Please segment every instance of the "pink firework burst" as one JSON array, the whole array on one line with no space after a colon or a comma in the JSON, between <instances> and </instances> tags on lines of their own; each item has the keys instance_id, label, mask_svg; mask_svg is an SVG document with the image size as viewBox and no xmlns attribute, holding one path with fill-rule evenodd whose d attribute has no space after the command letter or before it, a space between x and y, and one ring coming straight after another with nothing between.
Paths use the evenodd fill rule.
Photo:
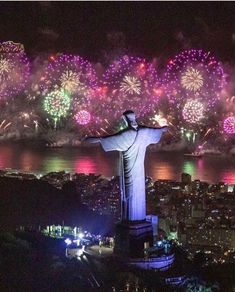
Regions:
<instances>
[{"instance_id":1,"label":"pink firework burst","mask_svg":"<svg viewBox=\"0 0 235 292\"><path fill-rule=\"evenodd\" d=\"M87 111L86 110L82 110L80 111L75 115L75 119L78 124L82 125L86 125L90 122L91 118L91 114Z\"/></svg>"},{"instance_id":2,"label":"pink firework burst","mask_svg":"<svg viewBox=\"0 0 235 292\"><path fill-rule=\"evenodd\" d=\"M224 120L223 125L224 132L228 134L235 134L235 116L232 116L228 117Z\"/></svg>"}]
</instances>

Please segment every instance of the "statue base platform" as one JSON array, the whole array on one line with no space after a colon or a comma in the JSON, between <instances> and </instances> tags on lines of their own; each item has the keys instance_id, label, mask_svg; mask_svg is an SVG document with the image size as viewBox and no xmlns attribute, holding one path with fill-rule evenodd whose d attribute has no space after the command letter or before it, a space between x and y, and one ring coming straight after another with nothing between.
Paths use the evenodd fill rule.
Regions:
<instances>
[{"instance_id":1,"label":"statue base platform","mask_svg":"<svg viewBox=\"0 0 235 292\"><path fill-rule=\"evenodd\" d=\"M153 242L153 231L151 222L143 221L137 221L121 222L116 225L115 239L114 254L121 257L128 257L135 258L144 257L144 249L150 246L152 246Z\"/></svg>"}]
</instances>

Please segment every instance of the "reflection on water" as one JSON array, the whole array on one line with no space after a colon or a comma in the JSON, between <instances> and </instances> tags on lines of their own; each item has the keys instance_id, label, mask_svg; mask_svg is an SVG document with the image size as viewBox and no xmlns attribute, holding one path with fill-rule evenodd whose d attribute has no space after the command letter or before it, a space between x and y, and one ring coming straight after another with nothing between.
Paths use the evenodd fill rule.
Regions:
<instances>
[{"instance_id":1,"label":"reflection on water","mask_svg":"<svg viewBox=\"0 0 235 292\"><path fill-rule=\"evenodd\" d=\"M193 161L184 161L183 168L183 172L190 174L193 177L197 176L196 175L195 162ZM200 170L199 168L198 170Z\"/></svg>"},{"instance_id":2,"label":"reflection on water","mask_svg":"<svg viewBox=\"0 0 235 292\"><path fill-rule=\"evenodd\" d=\"M235 183L235 169L233 172L229 172L225 171L222 173L222 176L221 181L229 183Z\"/></svg>"},{"instance_id":3,"label":"reflection on water","mask_svg":"<svg viewBox=\"0 0 235 292\"><path fill-rule=\"evenodd\" d=\"M0 149L0 166L1 168L5 168L12 167L9 165L12 165L12 161L13 149L9 147L5 146L2 146Z\"/></svg>"},{"instance_id":4,"label":"reflection on water","mask_svg":"<svg viewBox=\"0 0 235 292\"><path fill-rule=\"evenodd\" d=\"M110 177L118 174L118 154L114 152L105 153L100 148L81 148L63 149L59 148L55 149L46 149L48 148L36 149L15 145L0 145L0 169L8 168L17 169L30 172L39 172L44 173L54 171L59 171L63 170L71 172L91 173L95 173ZM147 152L145 164L146 175L151 176L154 180L163 179L180 180L181 174L183 172L189 173L193 179L199 179L204 181L213 182L223 181L227 183L231 183L235 184L235 156L206 156L202 158L194 158L186 157L181 153L161 153Z\"/></svg>"},{"instance_id":5,"label":"reflection on water","mask_svg":"<svg viewBox=\"0 0 235 292\"><path fill-rule=\"evenodd\" d=\"M98 172L97 165L90 157L86 156L85 157L77 159L75 162L75 167L74 167L76 172L79 173L87 173L85 174L92 173L96 173Z\"/></svg>"},{"instance_id":6,"label":"reflection on water","mask_svg":"<svg viewBox=\"0 0 235 292\"><path fill-rule=\"evenodd\" d=\"M150 163L152 162L145 163L146 167L146 174L151 176L152 177L157 177L158 179L162 179L171 180L174 175L174 169L170 162L162 161L162 163Z\"/></svg>"},{"instance_id":7,"label":"reflection on water","mask_svg":"<svg viewBox=\"0 0 235 292\"><path fill-rule=\"evenodd\" d=\"M19 157L21 168L24 171L31 171L33 169L37 168L40 163L40 158L36 153L32 153L31 151L26 150L26 151L22 153Z\"/></svg>"},{"instance_id":8,"label":"reflection on water","mask_svg":"<svg viewBox=\"0 0 235 292\"><path fill-rule=\"evenodd\" d=\"M65 159L61 157L56 156L51 158L50 157L49 162L46 158L43 162L42 166L43 172L51 172L58 171L69 170L70 168L70 162ZM32 162L31 160L31 164L32 166Z\"/></svg>"}]
</instances>

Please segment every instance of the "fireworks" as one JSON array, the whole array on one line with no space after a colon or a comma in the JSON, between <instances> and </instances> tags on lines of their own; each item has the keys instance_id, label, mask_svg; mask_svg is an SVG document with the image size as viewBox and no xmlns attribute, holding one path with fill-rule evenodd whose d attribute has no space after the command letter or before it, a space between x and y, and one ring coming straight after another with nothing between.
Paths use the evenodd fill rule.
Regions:
<instances>
[{"instance_id":1,"label":"fireworks","mask_svg":"<svg viewBox=\"0 0 235 292\"><path fill-rule=\"evenodd\" d=\"M14 96L23 90L28 80L29 74L29 63L27 58L25 54L23 45L15 43L9 41L7 42L0 43L0 95L2 98L6 98L10 96Z\"/></svg>"},{"instance_id":2,"label":"fireworks","mask_svg":"<svg viewBox=\"0 0 235 292\"><path fill-rule=\"evenodd\" d=\"M141 92L141 83L139 79L135 77L133 77L126 75L121 83L120 87L120 91L125 92L123 93L128 93L132 95L136 93L138 96Z\"/></svg>"},{"instance_id":3,"label":"fireworks","mask_svg":"<svg viewBox=\"0 0 235 292\"><path fill-rule=\"evenodd\" d=\"M0 56L0 78L1 82L6 80L10 78L9 74L11 71L13 67L13 65L10 60L9 60L5 58L2 57L4 56Z\"/></svg>"},{"instance_id":4,"label":"fireworks","mask_svg":"<svg viewBox=\"0 0 235 292\"><path fill-rule=\"evenodd\" d=\"M70 108L73 115L84 109L91 107L95 105L95 100L92 100L92 92L96 89L97 85L97 78L96 73L92 66L89 62L82 58L78 56L72 55L63 55L51 56L50 61L41 79L41 88L44 94L48 94L48 92L61 89L63 93L62 94L63 97L65 95L65 101L66 105L63 110L63 105L59 106L59 112L57 108L53 114L53 118L58 120L59 116L65 116ZM61 100L63 103L63 98Z\"/></svg>"},{"instance_id":5,"label":"fireworks","mask_svg":"<svg viewBox=\"0 0 235 292\"><path fill-rule=\"evenodd\" d=\"M81 125L85 125L89 123L91 119L91 116L89 112L85 110L83 110L79 111L75 116L75 119L77 123Z\"/></svg>"},{"instance_id":6,"label":"fireworks","mask_svg":"<svg viewBox=\"0 0 235 292\"><path fill-rule=\"evenodd\" d=\"M92 64L79 56L59 54L52 56L45 62L45 57L37 58L32 67L34 71L31 76L29 86L25 87L29 75L30 67L22 45L11 42L0 43L0 96L5 102L1 103L1 112L0 131L11 131L15 129L20 132L26 128L27 135L30 129L38 133L49 130L50 118L54 121L56 129L57 123L61 120L60 126L66 126L65 130L74 129L73 119L79 127L76 135L82 136L86 134L95 135L110 134L124 127L119 122L123 112L129 109L135 111L140 123L149 124L153 126L163 126L167 124L174 127L181 134L181 138L188 139L193 143L206 132L203 139L208 139L210 132L219 133L219 125L217 121L223 115L230 116L223 121L223 132L229 134L235 134L234 115L235 96L227 97L234 94L232 78L227 89L222 66L210 53L199 50L186 50L175 56L168 64L164 77L161 82L153 65L142 58L125 56L112 62L99 81ZM43 95L43 109L48 115L45 122L37 107ZM215 107L220 95L223 100L222 107ZM23 92L17 99L5 99ZM71 119L61 119L71 115ZM100 76L102 71L99 67ZM169 98L164 100L165 95Z\"/></svg>"},{"instance_id":7,"label":"fireworks","mask_svg":"<svg viewBox=\"0 0 235 292\"><path fill-rule=\"evenodd\" d=\"M182 74L181 80L181 84L183 88L196 92L197 91L203 86L203 78L201 74L198 70L191 67L187 69L185 73Z\"/></svg>"},{"instance_id":8,"label":"fireworks","mask_svg":"<svg viewBox=\"0 0 235 292\"><path fill-rule=\"evenodd\" d=\"M153 123L155 126L156 122L160 127L168 125L167 119L163 117L163 116L160 112L159 114L155 114L152 118L149 119L154 122Z\"/></svg>"},{"instance_id":9,"label":"fireworks","mask_svg":"<svg viewBox=\"0 0 235 292\"><path fill-rule=\"evenodd\" d=\"M209 109L214 106L220 97L220 93L225 83L225 79L223 69L221 65L209 52L205 52L201 50L192 49L184 51L179 54L172 60L168 63L164 81L165 85L165 90L170 102L179 108L184 104L184 100L190 98L194 97L201 100Z\"/></svg>"},{"instance_id":10,"label":"fireworks","mask_svg":"<svg viewBox=\"0 0 235 292\"><path fill-rule=\"evenodd\" d=\"M204 115L204 108L202 103L196 100L190 100L188 101L187 101L183 108L182 114L185 121L186 121L193 124L198 123L203 119Z\"/></svg>"},{"instance_id":11,"label":"fireworks","mask_svg":"<svg viewBox=\"0 0 235 292\"><path fill-rule=\"evenodd\" d=\"M106 110L107 115L113 119L121 116L122 112L128 109L131 109L135 111L138 117L143 117L152 111L156 105L162 93L160 83L153 65L140 58L128 56L123 56L123 57L115 61L109 66L104 75L104 84L108 89L106 93L105 112Z\"/></svg>"},{"instance_id":12,"label":"fireworks","mask_svg":"<svg viewBox=\"0 0 235 292\"><path fill-rule=\"evenodd\" d=\"M8 122L5 118L2 122L1 120L0 127L0 131L1 135L3 131L4 133L8 128L9 130L9 128L12 124L12 122Z\"/></svg>"},{"instance_id":13,"label":"fireworks","mask_svg":"<svg viewBox=\"0 0 235 292\"><path fill-rule=\"evenodd\" d=\"M53 118L56 128L56 124L58 120L60 120L61 117L66 117L70 108L71 103L71 99L68 93L63 89L59 90L55 90L50 93L45 97L44 104L44 110Z\"/></svg>"},{"instance_id":14,"label":"fireworks","mask_svg":"<svg viewBox=\"0 0 235 292\"><path fill-rule=\"evenodd\" d=\"M228 117L224 120L223 125L224 132L228 134L235 134L235 116L232 116Z\"/></svg>"},{"instance_id":15,"label":"fireworks","mask_svg":"<svg viewBox=\"0 0 235 292\"><path fill-rule=\"evenodd\" d=\"M78 56L70 55L57 55L50 58L50 62L43 75L41 79L41 86L45 93L56 88L62 88L66 90L70 95L75 96L80 96L75 102L81 102L85 101L89 96L89 92L97 86L97 79L96 74L91 64L87 61Z\"/></svg>"},{"instance_id":16,"label":"fireworks","mask_svg":"<svg viewBox=\"0 0 235 292\"><path fill-rule=\"evenodd\" d=\"M85 91L87 88L85 84L80 81L80 79L81 73L74 72L70 70L66 70L65 73L64 71L59 79L59 80L61 83L61 87L65 89L67 91L71 93L80 92L85 92Z\"/></svg>"}]
</instances>

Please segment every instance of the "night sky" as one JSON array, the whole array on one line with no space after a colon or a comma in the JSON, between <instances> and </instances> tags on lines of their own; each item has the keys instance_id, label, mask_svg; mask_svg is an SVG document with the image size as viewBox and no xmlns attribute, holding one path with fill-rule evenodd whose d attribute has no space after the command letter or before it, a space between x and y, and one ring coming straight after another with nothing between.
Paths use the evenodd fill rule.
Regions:
<instances>
[{"instance_id":1,"label":"night sky","mask_svg":"<svg viewBox=\"0 0 235 292\"><path fill-rule=\"evenodd\" d=\"M49 53L54 52L77 53L93 61L100 61L106 51L124 48L130 53L150 58L155 57L163 59L173 55L183 48L194 47L211 51L222 60L231 62L235 62L235 2L114 2L0 2L0 41L10 40L23 43L28 54L34 56L42 52Z\"/></svg>"}]
</instances>

